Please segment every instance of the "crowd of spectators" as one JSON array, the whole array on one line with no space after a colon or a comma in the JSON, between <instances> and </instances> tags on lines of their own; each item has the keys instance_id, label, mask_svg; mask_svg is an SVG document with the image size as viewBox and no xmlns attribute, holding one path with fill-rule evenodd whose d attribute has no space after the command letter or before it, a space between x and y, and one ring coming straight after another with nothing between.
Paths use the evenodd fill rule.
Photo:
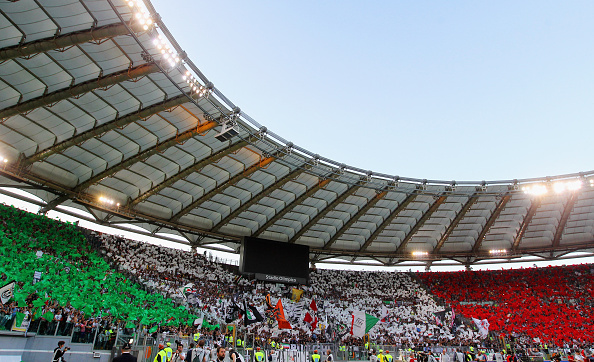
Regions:
<instances>
[{"instance_id":1,"label":"crowd of spectators","mask_svg":"<svg viewBox=\"0 0 594 362\"><path fill-rule=\"evenodd\" d=\"M274 329L263 323L249 326L248 333L253 333L261 340L273 339L285 343L329 342L343 336L348 343L362 344L361 340L342 334L339 326L344 326L351 322L351 312L362 311L386 319L371 330L371 335L383 344L429 343L436 340L445 343L469 343L477 340L478 334L474 329L463 325L453 333L445 321L451 314L445 314L443 323L437 322L434 313L445 311L423 287L407 273L367 272L340 270L312 269L310 273L310 285L298 287L303 290L302 301L296 303L290 300L291 290L274 284L250 281L229 270L205 255L141 242L105 234L98 234L103 254L122 270L133 275L148 288L152 288L165 296L181 302L183 298L179 288L192 282L198 296L196 306L219 320L225 319L232 300L238 299L256 307L263 316L266 310L265 295L270 294L274 300L282 299L286 317L294 328L290 331ZM303 322L303 317L312 299L317 300L321 328L312 332L311 325ZM176 261L163 264L163 260Z\"/></svg>"},{"instance_id":2,"label":"crowd of spectators","mask_svg":"<svg viewBox=\"0 0 594 362\"><path fill-rule=\"evenodd\" d=\"M15 292L12 298L0 308L0 329L8 329L28 324L28 331L52 335L73 335L73 341L87 343L94 341L104 348L109 348L118 330L133 329L142 324L157 329L156 325L174 325L191 324L197 317L184 308L180 308L172 301L159 294L148 293L122 274L114 271L106 261L94 252L78 227L70 223L64 223L39 215L29 213L0 204L0 280L5 284L12 281L16 282Z\"/></svg>"},{"instance_id":3,"label":"crowd of spectators","mask_svg":"<svg viewBox=\"0 0 594 362\"><path fill-rule=\"evenodd\" d=\"M213 340L222 341L225 321L229 322L230 311L236 306L252 305L266 317L268 294L273 305L281 298L286 318L294 328L281 330L267 322L251 324L241 333L254 336L255 344L264 345L272 341L290 344L336 342L349 345L362 345L364 341L349 334L352 313L362 311L382 319L370 332L370 336L377 344L408 346L494 344L497 338L480 339L478 329L467 318L488 319L491 330L529 342L538 337L551 345L594 343L592 300L594 270L591 265L487 272L425 273L380 272L311 269L309 285L295 287L304 291L299 302L291 299L291 287L251 280L241 276L235 268L221 263L209 255L160 246L84 229L10 207L0 206L0 280L17 280L18 286L14 299L0 307L0 329L9 329L15 320L31 320L30 329L42 334L73 335L73 342L89 343L94 341L101 348L110 348L117 331L127 334L141 331L145 336L162 332L182 337L198 332ZM315 329L303 319L309 311L312 300L316 302L318 323ZM189 284L197 297L189 303L181 289Z\"/></svg>"},{"instance_id":4,"label":"crowd of spectators","mask_svg":"<svg viewBox=\"0 0 594 362\"><path fill-rule=\"evenodd\" d=\"M594 344L594 312L593 308L594 278L594 265L573 265L566 266L492 271L466 271L460 272L418 273L420 277L435 295L445 299L458 312L470 318L487 319L490 324L490 329L506 335L530 337L530 339L539 338L541 342L560 346L576 344Z\"/></svg>"}]
</instances>

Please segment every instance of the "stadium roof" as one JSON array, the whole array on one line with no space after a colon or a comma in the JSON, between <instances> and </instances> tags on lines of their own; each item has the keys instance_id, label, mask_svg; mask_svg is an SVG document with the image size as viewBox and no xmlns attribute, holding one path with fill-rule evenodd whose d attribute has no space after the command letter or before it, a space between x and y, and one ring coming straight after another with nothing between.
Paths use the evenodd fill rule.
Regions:
<instances>
[{"instance_id":1,"label":"stadium roof","mask_svg":"<svg viewBox=\"0 0 594 362\"><path fill-rule=\"evenodd\" d=\"M1 193L17 196L7 188L23 189L43 199L42 211L72 207L90 212L98 223L115 226L136 225L148 234L166 238L172 234L183 237L186 244L203 247L223 244L236 250L243 236L255 236L311 246L311 261L327 260L391 266L410 261L425 263L448 259L465 265L490 259L507 259L530 255L546 259L560 258L575 251L591 252L594 247L594 171L537 179L485 181L447 181L400 177L352 167L309 152L266 129L226 98L184 53L149 1L92 0L22 1L0 2L0 153L6 160L1 171ZM235 133L219 135L224 125L234 128Z\"/></svg>"}]
</instances>

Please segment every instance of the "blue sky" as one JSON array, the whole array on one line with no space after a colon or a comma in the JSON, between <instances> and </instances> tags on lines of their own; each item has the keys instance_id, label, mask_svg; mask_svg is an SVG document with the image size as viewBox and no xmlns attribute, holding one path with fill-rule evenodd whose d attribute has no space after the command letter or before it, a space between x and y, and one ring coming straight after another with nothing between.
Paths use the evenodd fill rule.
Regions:
<instances>
[{"instance_id":1,"label":"blue sky","mask_svg":"<svg viewBox=\"0 0 594 362\"><path fill-rule=\"evenodd\" d=\"M490 180L546 176L594 169L591 161L594 106L594 21L594 3L583 1L560 2L512 1L485 2L321 1L175 1L153 0L153 4L177 40L195 63L225 95L261 124L294 143L334 160L362 168L402 176L449 180Z\"/></svg>"}]
</instances>

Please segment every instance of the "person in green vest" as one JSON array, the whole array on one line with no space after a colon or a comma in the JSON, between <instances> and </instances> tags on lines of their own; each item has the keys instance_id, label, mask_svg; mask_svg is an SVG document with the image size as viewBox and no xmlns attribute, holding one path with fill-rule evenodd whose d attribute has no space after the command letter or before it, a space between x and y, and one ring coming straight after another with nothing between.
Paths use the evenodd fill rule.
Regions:
<instances>
[{"instance_id":1,"label":"person in green vest","mask_svg":"<svg viewBox=\"0 0 594 362\"><path fill-rule=\"evenodd\" d=\"M239 336L236 340L236 347L242 347L242 341L240 337Z\"/></svg>"},{"instance_id":2,"label":"person in green vest","mask_svg":"<svg viewBox=\"0 0 594 362\"><path fill-rule=\"evenodd\" d=\"M314 352L311 356L311 362L320 362L321 358L322 357L318 354L318 350L314 350Z\"/></svg>"},{"instance_id":3,"label":"person in green vest","mask_svg":"<svg viewBox=\"0 0 594 362\"><path fill-rule=\"evenodd\" d=\"M264 358L265 358L264 354L260 349L260 347L257 347L254 355L255 357L255 361L258 362L264 362Z\"/></svg>"},{"instance_id":4,"label":"person in green vest","mask_svg":"<svg viewBox=\"0 0 594 362\"><path fill-rule=\"evenodd\" d=\"M271 340L270 344L273 349L276 347L276 344L274 340Z\"/></svg>"},{"instance_id":5,"label":"person in green vest","mask_svg":"<svg viewBox=\"0 0 594 362\"><path fill-rule=\"evenodd\" d=\"M365 350L369 350L369 342L365 342Z\"/></svg>"},{"instance_id":6,"label":"person in green vest","mask_svg":"<svg viewBox=\"0 0 594 362\"><path fill-rule=\"evenodd\" d=\"M159 344L158 349L159 347L159 351L155 357L154 361L152 362L166 362L167 357L166 356L166 352L164 351L164 347L166 347L162 344Z\"/></svg>"},{"instance_id":7,"label":"person in green vest","mask_svg":"<svg viewBox=\"0 0 594 362\"><path fill-rule=\"evenodd\" d=\"M197 330L197 332L193 334L193 338L194 342L198 342L200 335L200 334Z\"/></svg>"},{"instance_id":8,"label":"person in green vest","mask_svg":"<svg viewBox=\"0 0 594 362\"><path fill-rule=\"evenodd\" d=\"M393 357L388 350L385 351L384 360L386 362L393 362Z\"/></svg>"},{"instance_id":9,"label":"person in green vest","mask_svg":"<svg viewBox=\"0 0 594 362\"><path fill-rule=\"evenodd\" d=\"M171 343L169 342L167 342L167 346L164 350L166 354L166 362L172 361L171 360L172 357L173 351L171 347Z\"/></svg>"}]
</instances>

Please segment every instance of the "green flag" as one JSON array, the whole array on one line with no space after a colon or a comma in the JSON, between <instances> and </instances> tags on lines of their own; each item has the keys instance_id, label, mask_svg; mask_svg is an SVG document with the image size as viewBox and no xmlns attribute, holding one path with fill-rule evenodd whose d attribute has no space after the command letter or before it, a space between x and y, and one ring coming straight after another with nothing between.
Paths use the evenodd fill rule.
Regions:
<instances>
[{"instance_id":1,"label":"green flag","mask_svg":"<svg viewBox=\"0 0 594 362\"><path fill-rule=\"evenodd\" d=\"M17 313L15 319L15 325L16 327L20 327L25 317L25 314L23 313Z\"/></svg>"},{"instance_id":2,"label":"green flag","mask_svg":"<svg viewBox=\"0 0 594 362\"><path fill-rule=\"evenodd\" d=\"M47 313L46 311L46 313L42 315L42 318L46 319L48 321L52 321L54 319L54 315L53 313L48 311Z\"/></svg>"}]
</instances>

